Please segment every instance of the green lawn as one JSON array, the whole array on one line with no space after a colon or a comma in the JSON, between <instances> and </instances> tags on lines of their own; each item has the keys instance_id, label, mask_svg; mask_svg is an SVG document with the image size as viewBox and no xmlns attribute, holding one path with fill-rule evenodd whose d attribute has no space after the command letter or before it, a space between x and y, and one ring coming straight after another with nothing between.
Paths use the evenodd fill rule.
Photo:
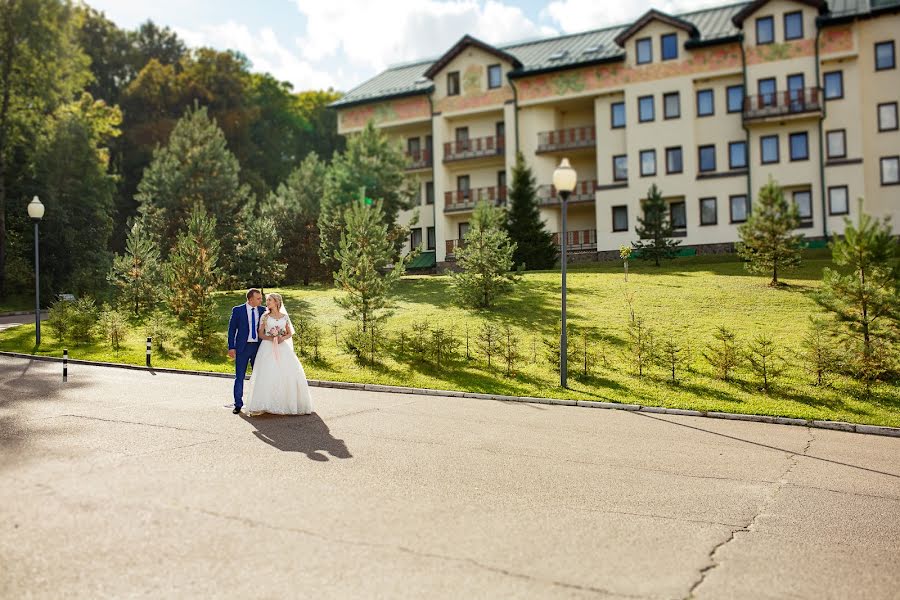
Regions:
<instances>
[{"instance_id":1,"label":"green lawn","mask_svg":"<svg viewBox=\"0 0 900 600\"><path fill-rule=\"evenodd\" d=\"M811 251L802 268L787 275L785 288L769 289L766 277L749 275L732 256L680 258L660 269L632 260L628 282L624 283L620 263L597 263L569 268L568 321L576 327L592 327L603 333L607 341L595 346L607 359L598 361L593 375L579 379L580 364L570 364L570 389L560 389L558 376L545 361L542 338L551 336L559 315L559 272L528 273L516 293L493 312L466 310L452 304L446 276L408 276L399 285L394 315L387 322L391 336L425 318L434 325L452 327L461 341L467 324L473 333L483 320L512 325L520 338L520 350L525 356L515 377L505 378L497 356L491 370L481 356L467 362L463 357L440 367L411 359L395 360L393 352L385 352L381 364L373 368L359 365L337 345L330 325L348 326L334 300L336 290L320 286L280 289L295 322L302 313L315 319L323 327L322 361L303 360L310 378L504 394L600 400L715 411L750 413L900 426L900 387L880 384L869 399L863 399L858 384L839 376L829 388L814 387L796 355L810 315L819 311L809 295L818 286L823 267L831 264L826 251ZM739 370L737 380L727 384L716 379L701 353L719 324L733 328L744 343L760 331L772 333L790 364L768 395L762 392L748 369ZM677 386L668 383L666 370L654 366L641 378L635 377L625 353L627 319L626 292L633 294L635 310L661 335L672 334L691 347L691 367ZM153 357L156 366L229 372L224 337L230 307L243 301L241 291L217 295L223 351L214 361L198 361L174 344L167 355ZM72 358L144 364L144 329L138 325L118 355L102 344L68 348ZM0 350L33 352L33 327L23 326L0 333ZM40 354L61 355L62 347L47 330ZM533 343L537 348L537 362L531 361Z\"/></svg>"},{"instance_id":2,"label":"green lawn","mask_svg":"<svg viewBox=\"0 0 900 600\"><path fill-rule=\"evenodd\" d=\"M12 312L33 311L35 299L33 289L31 294L16 294L0 299L0 314L8 313Z\"/></svg>"}]
</instances>

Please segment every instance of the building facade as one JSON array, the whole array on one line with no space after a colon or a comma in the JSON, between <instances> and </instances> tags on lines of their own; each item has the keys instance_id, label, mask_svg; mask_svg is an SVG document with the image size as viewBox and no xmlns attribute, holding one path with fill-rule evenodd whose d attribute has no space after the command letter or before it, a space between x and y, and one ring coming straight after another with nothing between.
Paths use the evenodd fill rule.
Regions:
<instances>
[{"instance_id":1,"label":"building facade","mask_svg":"<svg viewBox=\"0 0 900 600\"><path fill-rule=\"evenodd\" d=\"M560 203L550 180L562 156L568 158L578 174L578 185L568 202L566 248L589 257L603 256L636 239L635 228L648 187L656 183L669 204L670 218L684 247L702 252L731 248L760 188L772 176L799 209L802 233L812 239L842 232L844 217L857 214L859 197L870 214L893 217L895 232L900 228L900 135L898 128L900 0L847 0L831 2L783 0L759 0L673 16L652 10L630 25L494 48L467 35L438 59L391 68L353 90L335 104L340 134L353 135L370 121L403 144L409 158L408 174L420 184L419 218L409 243L422 246L439 265L451 264L475 204L482 199L502 205L517 150L522 152L537 178L542 215L550 232L560 232Z\"/></svg>"}]
</instances>

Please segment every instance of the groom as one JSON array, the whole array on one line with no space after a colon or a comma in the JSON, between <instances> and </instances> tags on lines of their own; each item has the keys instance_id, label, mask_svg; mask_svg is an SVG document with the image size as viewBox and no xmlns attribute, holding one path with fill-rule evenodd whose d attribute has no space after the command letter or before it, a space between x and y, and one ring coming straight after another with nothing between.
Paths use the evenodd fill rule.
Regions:
<instances>
[{"instance_id":1,"label":"groom","mask_svg":"<svg viewBox=\"0 0 900 600\"><path fill-rule=\"evenodd\" d=\"M235 360L234 403L233 414L239 414L243 405L243 394L244 382L248 363L253 367L259 345L258 327L261 315L266 311L261 305L262 295L259 289L252 288L247 291L247 300L245 304L233 307L228 330L228 357Z\"/></svg>"}]
</instances>

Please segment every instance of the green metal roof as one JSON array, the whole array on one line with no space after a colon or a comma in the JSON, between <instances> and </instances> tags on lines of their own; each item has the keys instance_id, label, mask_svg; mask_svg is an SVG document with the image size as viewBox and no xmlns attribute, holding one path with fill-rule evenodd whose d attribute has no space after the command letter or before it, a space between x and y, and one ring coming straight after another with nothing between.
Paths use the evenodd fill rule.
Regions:
<instances>
[{"instance_id":1,"label":"green metal roof","mask_svg":"<svg viewBox=\"0 0 900 600\"><path fill-rule=\"evenodd\" d=\"M436 266L436 255L435 251L423 251L416 256L407 266L407 270L424 269L431 268Z\"/></svg>"},{"instance_id":2,"label":"green metal roof","mask_svg":"<svg viewBox=\"0 0 900 600\"><path fill-rule=\"evenodd\" d=\"M624 50L615 43L614 39L631 25L628 24L551 38L499 45L495 48L514 56L523 66L509 74L513 77L607 61L624 59ZM391 67L355 88L330 106L337 108L397 97L430 93L433 89L433 82L424 75L440 57ZM752 2L742 2L723 6L672 15L695 26L699 34L692 44L705 44L729 40L740 34L740 30L732 23L732 17ZM828 2L829 10L824 20L867 14L873 11L900 7L900 0L836 0Z\"/></svg>"}]
</instances>

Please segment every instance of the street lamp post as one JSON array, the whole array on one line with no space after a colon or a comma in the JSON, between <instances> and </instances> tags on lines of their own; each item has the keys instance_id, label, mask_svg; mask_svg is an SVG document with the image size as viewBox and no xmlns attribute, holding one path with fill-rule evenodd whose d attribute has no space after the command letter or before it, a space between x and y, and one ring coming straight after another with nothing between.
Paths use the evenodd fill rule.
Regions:
<instances>
[{"instance_id":1,"label":"street lamp post","mask_svg":"<svg viewBox=\"0 0 900 600\"><path fill-rule=\"evenodd\" d=\"M39 271L39 224L44 214L44 206L40 201L37 195L33 199L27 206L27 211L34 224L35 264L35 316L36 346L40 346L41 339L40 322L40 294Z\"/></svg>"},{"instance_id":2,"label":"street lamp post","mask_svg":"<svg viewBox=\"0 0 900 600\"><path fill-rule=\"evenodd\" d=\"M562 223L561 244L561 266L562 288L561 313L560 362L560 375L561 387L567 387L567 346L566 323L566 286L567 232L566 226L567 214L567 199L575 187L577 179L576 171L571 167L568 158L564 158L553 174L553 183L561 200Z\"/></svg>"}]
</instances>

